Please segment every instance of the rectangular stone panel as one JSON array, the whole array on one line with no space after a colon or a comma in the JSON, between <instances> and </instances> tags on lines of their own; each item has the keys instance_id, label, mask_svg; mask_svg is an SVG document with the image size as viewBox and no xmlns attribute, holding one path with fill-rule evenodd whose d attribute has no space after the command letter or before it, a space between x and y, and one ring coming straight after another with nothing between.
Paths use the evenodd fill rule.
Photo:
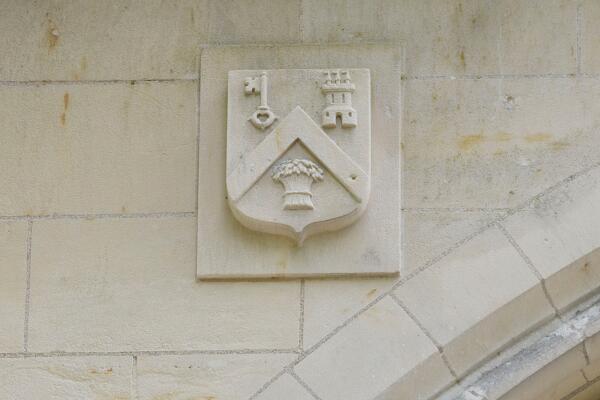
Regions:
<instances>
[{"instance_id":1,"label":"rectangular stone panel","mask_svg":"<svg viewBox=\"0 0 600 400\"><path fill-rule=\"evenodd\" d=\"M26 288L27 262L27 222L23 221L15 222L0 222L0 341L0 353L23 351Z\"/></svg>"},{"instance_id":2,"label":"rectangular stone panel","mask_svg":"<svg viewBox=\"0 0 600 400\"><path fill-rule=\"evenodd\" d=\"M328 45L324 46L262 46L209 48L204 51L201 58L201 77L198 218L200 222L198 230L198 277L202 279L335 276L344 274L385 275L397 274L400 268L400 182L399 178L400 158L400 48L390 45ZM307 239L302 246L283 236L253 231L241 225L234 217L228 203L225 172L227 137L228 72L236 70L304 70L333 68L353 69L358 68L370 70L371 84L371 129L373 133L371 147L371 192L366 212L352 225L336 231L319 234ZM307 107L312 121L303 128L318 129L321 114ZM347 136L330 136L340 143L347 140ZM291 93L282 101L293 102L294 98ZM265 137L257 128L253 133L259 138ZM317 79L308 86L320 85ZM278 143L287 139L281 138L272 142Z\"/></svg>"},{"instance_id":3,"label":"rectangular stone panel","mask_svg":"<svg viewBox=\"0 0 600 400\"><path fill-rule=\"evenodd\" d=\"M18 86L0 86L0 180L2 187L0 194L0 215L38 215L61 214L179 212L193 212L195 207L195 182L197 82L184 82L122 83L100 84L49 84Z\"/></svg>"},{"instance_id":4,"label":"rectangular stone panel","mask_svg":"<svg viewBox=\"0 0 600 400\"><path fill-rule=\"evenodd\" d=\"M289 349L297 347L300 305L299 282L275 282L199 283L195 281L196 217L169 218L73 220L46 220L34 223L31 279L30 350L34 352L67 351L203 350L256 349Z\"/></svg>"}]
</instances>

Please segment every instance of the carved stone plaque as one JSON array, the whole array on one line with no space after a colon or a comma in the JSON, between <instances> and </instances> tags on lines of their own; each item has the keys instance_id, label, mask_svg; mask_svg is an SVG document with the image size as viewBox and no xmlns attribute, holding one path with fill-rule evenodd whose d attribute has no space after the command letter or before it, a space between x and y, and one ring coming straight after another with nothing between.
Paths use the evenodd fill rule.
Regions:
<instances>
[{"instance_id":1,"label":"carved stone plaque","mask_svg":"<svg viewBox=\"0 0 600 400\"><path fill-rule=\"evenodd\" d=\"M309 237L324 232L342 229L355 222L367 208L370 192L371 154L370 71L366 69L331 68L327 69L245 70L230 71L228 78L227 153L226 171L228 202L237 220L249 229L270 234L287 236L298 245L310 246Z\"/></svg>"},{"instance_id":2,"label":"carved stone plaque","mask_svg":"<svg viewBox=\"0 0 600 400\"><path fill-rule=\"evenodd\" d=\"M387 276L397 274L401 268L401 207L400 184L401 70L402 50L395 44L354 44L332 45L308 45L221 46L204 48L201 52L199 110L197 278L203 280L298 278L353 276Z\"/></svg>"}]
</instances>

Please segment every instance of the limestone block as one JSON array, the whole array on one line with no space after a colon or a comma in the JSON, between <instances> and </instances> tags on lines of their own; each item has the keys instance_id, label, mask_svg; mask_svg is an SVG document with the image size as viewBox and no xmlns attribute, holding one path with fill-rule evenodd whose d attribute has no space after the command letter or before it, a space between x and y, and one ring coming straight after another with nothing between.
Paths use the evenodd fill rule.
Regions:
<instances>
[{"instance_id":1,"label":"limestone block","mask_svg":"<svg viewBox=\"0 0 600 400\"><path fill-rule=\"evenodd\" d=\"M403 273L409 274L418 268L423 266L463 240L481 230L496 218L503 214L499 211L424 210L416 209L411 209L403 211L404 231L402 236L404 253L403 264Z\"/></svg>"},{"instance_id":2,"label":"limestone block","mask_svg":"<svg viewBox=\"0 0 600 400\"><path fill-rule=\"evenodd\" d=\"M211 1L207 0L159 1L126 0L113 3L75 1L41 1L32 6L29 2L11 0L4 3L0 23L4 30L4 39L0 44L0 53L4 55L0 63L0 80L96 80L181 79L196 78L198 74L199 43L258 43L292 42L300 40L300 1L275 2L266 0Z\"/></svg>"},{"instance_id":3,"label":"limestone block","mask_svg":"<svg viewBox=\"0 0 600 400\"><path fill-rule=\"evenodd\" d=\"M600 173L597 169L572 181L567 185L537 200L531 209L517 213L503 222L504 225L546 280L546 288L559 309L564 309L577 300L597 289L600 284L600 245L600 216L597 205L600 198Z\"/></svg>"},{"instance_id":4,"label":"limestone block","mask_svg":"<svg viewBox=\"0 0 600 400\"><path fill-rule=\"evenodd\" d=\"M592 380L600 376L600 333L596 333L586 338L585 343L585 348L588 354L590 360L590 364L583 369L588 379Z\"/></svg>"},{"instance_id":5,"label":"limestone block","mask_svg":"<svg viewBox=\"0 0 600 400\"><path fill-rule=\"evenodd\" d=\"M17 0L4 1L0 21L4 39L0 44L0 53L4 54L0 62L0 80L66 80L159 79L196 77L199 57L198 44L207 40L209 24L208 1L204 0L163 1L155 0L126 0L117 2L57 1L26 2Z\"/></svg>"},{"instance_id":6,"label":"limestone block","mask_svg":"<svg viewBox=\"0 0 600 400\"><path fill-rule=\"evenodd\" d=\"M404 207L504 208L517 206L564 178L597 162L599 158L596 150L600 144L600 138L596 130L600 113L600 82L595 79L580 79L567 78L553 79L536 78L532 79L433 80L407 80L404 87L405 113L403 136L403 192L405 196Z\"/></svg>"},{"instance_id":7,"label":"limestone block","mask_svg":"<svg viewBox=\"0 0 600 400\"><path fill-rule=\"evenodd\" d=\"M572 391L585 384L586 381L580 370L586 365L586 361L583 351L582 346L577 346L541 369L503 396L501 400L520 400L527 399L560 400ZM549 390L548 390L551 386L555 386Z\"/></svg>"},{"instance_id":8,"label":"limestone block","mask_svg":"<svg viewBox=\"0 0 600 400\"><path fill-rule=\"evenodd\" d=\"M453 381L449 371L445 366L438 351L426 336L402 309L391 298L387 297L352 321L344 328L297 365L294 370L316 393L319 397L326 399L345 399L349 400L374 398L379 395L384 395L383 399L401 398L412 399L425 399Z\"/></svg>"},{"instance_id":9,"label":"limestone block","mask_svg":"<svg viewBox=\"0 0 600 400\"><path fill-rule=\"evenodd\" d=\"M134 399L131 395L132 358L124 356L104 357L87 356L79 358L67 356L50 358L42 357L20 359L0 358L0 385L3 399L54 400L79 400L83 399L96 400L111 399L125 400Z\"/></svg>"},{"instance_id":10,"label":"limestone block","mask_svg":"<svg viewBox=\"0 0 600 400\"><path fill-rule=\"evenodd\" d=\"M504 235L495 226L469 241L435 264L398 288L395 293L444 349L450 363L459 375L466 373L485 357L507 345L514 337L544 321L554 313L544 295L539 281Z\"/></svg>"},{"instance_id":11,"label":"limestone block","mask_svg":"<svg viewBox=\"0 0 600 400\"><path fill-rule=\"evenodd\" d=\"M549 400L562 400L572 392L578 388L587 384L587 382L581 371L579 370L556 383L548 380L538 383L540 389L547 388L539 395L538 399ZM550 390L547 386L551 386Z\"/></svg>"},{"instance_id":12,"label":"limestone block","mask_svg":"<svg viewBox=\"0 0 600 400\"><path fill-rule=\"evenodd\" d=\"M568 400L597 400L600 395L600 382L595 382L590 385L582 388L582 390L575 393L573 397L568 398Z\"/></svg>"},{"instance_id":13,"label":"limestone block","mask_svg":"<svg viewBox=\"0 0 600 400\"><path fill-rule=\"evenodd\" d=\"M352 279L319 280L306 280L305 285L303 342L305 349L309 348L359 310L374 300L381 294L391 287L397 278L388 278Z\"/></svg>"},{"instance_id":14,"label":"limestone block","mask_svg":"<svg viewBox=\"0 0 600 400\"><path fill-rule=\"evenodd\" d=\"M590 364L583 368L583 372L584 372L586 377L591 380L598 378L600 375L600 359L597 359L592 361L591 360ZM588 344L586 341L586 346L588 346Z\"/></svg>"},{"instance_id":15,"label":"limestone block","mask_svg":"<svg viewBox=\"0 0 600 400\"><path fill-rule=\"evenodd\" d=\"M256 397L256 400L279 400L283 399L290 400L314 400L314 397L291 376L288 374L284 374L274 382L263 392Z\"/></svg>"},{"instance_id":16,"label":"limestone block","mask_svg":"<svg viewBox=\"0 0 600 400\"><path fill-rule=\"evenodd\" d=\"M355 0L344 0L330 1L310 0L302 2L303 38L309 42L337 42L390 40L395 41L402 40L406 45L406 74L411 75L441 75L526 74L575 73L576 47L576 3L557 0L475 2L423 0L398 1L390 0L365 1Z\"/></svg>"},{"instance_id":17,"label":"limestone block","mask_svg":"<svg viewBox=\"0 0 600 400\"><path fill-rule=\"evenodd\" d=\"M27 222L0 222L0 322L0 353L7 352L18 352L23 350L23 338L25 307L27 263Z\"/></svg>"},{"instance_id":18,"label":"limestone block","mask_svg":"<svg viewBox=\"0 0 600 400\"><path fill-rule=\"evenodd\" d=\"M300 1L296 0L279 1L263 0L211 0L210 7L209 42L223 44L287 43L299 41L301 27L299 21L301 16Z\"/></svg>"},{"instance_id":19,"label":"limestone block","mask_svg":"<svg viewBox=\"0 0 600 400\"><path fill-rule=\"evenodd\" d=\"M296 354L225 354L211 355L194 355L139 356L137 364L137 390L139 400L169 399L174 400L201 399L235 400L248 398L262 386L264 382L276 374L287 364L295 358Z\"/></svg>"},{"instance_id":20,"label":"limestone block","mask_svg":"<svg viewBox=\"0 0 600 400\"><path fill-rule=\"evenodd\" d=\"M553 389L569 392L568 386L562 377L581 371L588 361L583 344L584 339L600 329L600 309L597 295L588 302L583 302L576 308L562 315L553 317L550 322L538 327L529 334L515 335L511 344L504 349L491 355L490 359L467 376L461 377L459 383L441 395L438 399L469 400L476 398L492 400L505 399L507 393L514 389L509 399L547 399L547 397L535 394L540 390L547 390L547 393L555 393Z\"/></svg>"},{"instance_id":21,"label":"limestone block","mask_svg":"<svg viewBox=\"0 0 600 400\"><path fill-rule=\"evenodd\" d=\"M600 35L600 28L596 22L600 16L600 5L597 1L591 0L585 0L581 2L581 72L591 74L596 74L600 72L600 44L597 42Z\"/></svg>"},{"instance_id":22,"label":"limestone block","mask_svg":"<svg viewBox=\"0 0 600 400\"><path fill-rule=\"evenodd\" d=\"M0 129L3 139L0 148L0 180L4 189L0 192L0 215L27 215L105 213L133 213L193 211L195 207L196 109L198 85L194 82L162 82L164 83L62 84L0 87Z\"/></svg>"},{"instance_id":23,"label":"limestone block","mask_svg":"<svg viewBox=\"0 0 600 400\"><path fill-rule=\"evenodd\" d=\"M199 225L198 277L204 279L318 276L333 276L343 274L386 275L397 274L400 267L400 195L399 180L396 175L400 166L399 64L401 57L400 49L392 45L332 45L328 46L261 46L210 48L203 51L201 85L198 219L206 223ZM371 115L373 138L372 149L371 195L366 213L351 226L334 232L322 233L309 239L300 247L290 239L247 229L235 219L228 205L225 170L226 160L227 82L228 72L239 70L316 69L324 68L370 69L371 77ZM293 96L283 96L282 105L295 101ZM346 140L342 135L333 136L340 143Z\"/></svg>"},{"instance_id":24,"label":"limestone block","mask_svg":"<svg viewBox=\"0 0 600 400\"><path fill-rule=\"evenodd\" d=\"M501 213L497 212L470 212L429 210L425 211L408 210L403 212L404 227L403 238L404 260L403 266L405 274L409 274L431 260L482 228ZM304 347L308 348L390 287L395 282L395 278L374 278L372 279L340 279L323 281L317 280L307 280L305 284Z\"/></svg>"},{"instance_id":25,"label":"limestone block","mask_svg":"<svg viewBox=\"0 0 600 400\"><path fill-rule=\"evenodd\" d=\"M30 351L101 351L238 349L293 348L298 346L299 281L281 282L199 283L195 281L196 217L174 218L74 220L45 220L34 223L32 260L30 332Z\"/></svg>"}]
</instances>

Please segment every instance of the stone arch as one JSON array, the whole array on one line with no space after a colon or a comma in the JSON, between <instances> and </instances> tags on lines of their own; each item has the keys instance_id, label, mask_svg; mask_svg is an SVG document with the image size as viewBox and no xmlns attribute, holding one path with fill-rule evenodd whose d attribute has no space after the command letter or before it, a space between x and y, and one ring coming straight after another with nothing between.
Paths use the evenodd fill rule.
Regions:
<instances>
[{"instance_id":1,"label":"stone arch","mask_svg":"<svg viewBox=\"0 0 600 400\"><path fill-rule=\"evenodd\" d=\"M461 383L456 385L438 397L437 400L569 400L574 398L596 400L600 394L600 296L595 296L591 301L587 301L572 310L535 331L463 379Z\"/></svg>"},{"instance_id":2,"label":"stone arch","mask_svg":"<svg viewBox=\"0 0 600 400\"><path fill-rule=\"evenodd\" d=\"M596 313L600 314L600 305L590 302L600 286L600 170L597 165L564 180L464 240L433 263L402 277L395 284L332 331L262 387L251 399L269 399L289 393L298 393L293 399L346 399L484 400L501 399L512 390L523 390L555 365L583 353L584 365L577 365L573 372L594 364L586 349L596 331ZM548 343L549 338L560 338L556 352L541 352L539 357L527 359L519 373L507 368L525 354L534 355L535 345Z\"/></svg>"}]
</instances>

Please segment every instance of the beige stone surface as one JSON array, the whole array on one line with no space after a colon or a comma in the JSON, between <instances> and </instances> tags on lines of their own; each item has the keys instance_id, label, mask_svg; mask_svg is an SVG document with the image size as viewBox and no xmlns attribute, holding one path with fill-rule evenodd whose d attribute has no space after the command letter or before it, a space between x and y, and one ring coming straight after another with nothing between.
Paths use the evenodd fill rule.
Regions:
<instances>
[{"instance_id":1,"label":"beige stone surface","mask_svg":"<svg viewBox=\"0 0 600 400\"><path fill-rule=\"evenodd\" d=\"M3 134L0 149L0 179L2 186L0 193L0 215L27 215L101 213L133 213L193 211L195 206L195 167L197 83L192 82L157 83L124 83L99 85L67 84L19 86L0 86L0 130Z\"/></svg>"},{"instance_id":2,"label":"beige stone surface","mask_svg":"<svg viewBox=\"0 0 600 400\"><path fill-rule=\"evenodd\" d=\"M425 399L451 382L452 378L435 347L426 336L402 309L391 298L387 297L349 323L347 327L332 337L324 344L295 367L295 372L323 399L371 399L392 387L395 398ZM400 385L393 385L400 380ZM403 376L409 379L402 380Z\"/></svg>"},{"instance_id":3,"label":"beige stone surface","mask_svg":"<svg viewBox=\"0 0 600 400\"><path fill-rule=\"evenodd\" d=\"M587 365L584 369L583 367L583 372L588 379L592 380L598 378L600 375L600 359L592 359L592 360L589 365ZM588 346L588 342L586 342L586 346ZM588 351L589 353L589 347L587 347Z\"/></svg>"},{"instance_id":4,"label":"beige stone surface","mask_svg":"<svg viewBox=\"0 0 600 400\"><path fill-rule=\"evenodd\" d=\"M199 225L198 277L202 279L221 279L229 277L263 278L267 277L334 276L342 274L383 275L397 274L400 267L400 183L395 174L400 166L400 70L401 52L399 46L384 44L366 44L362 45L298 46L257 46L207 49L202 56L199 165L198 219L207 223ZM370 69L372 94L372 132L382 132L373 136L371 194L368 210L355 224L340 231L324 233L309 239L301 248L288 239L266 234L258 234L245 228L235 220L226 201L225 171L227 75L230 70L248 69L331 68L335 67ZM247 260L254 260L249 266Z\"/></svg>"},{"instance_id":5,"label":"beige stone surface","mask_svg":"<svg viewBox=\"0 0 600 400\"><path fill-rule=\"evenodd\" d=\"M431 210L426 211L408 210L402 213L404 223L403 242L403 276L407 275L448 250L464 239L483 228L495 218L502 214L499 212L494 212ZM307 280L305 284L304 347L308 348L363 307L375 299L395 282L395 278Z\"/></svg>"},{"instance_id":6,"label":"beige stone surface","mask_svg":"<svg viewBox=\"0 0 600 400\"><path fill-rule=\"evenodd\" d=\"M210 5L209 42L217 44L236 44L245 43L249 44L264 43L268 44L275 43L287 43L299 41L301 27L300 22L301 10L300 5L301 1L297 0L274 1L270 0L211 0Z\"/></svg>"},{"instance_id":7,"label":"beige stone surface","mask_svg":"<svg viewBox=\"0 0 600 400\"><path fill-rule=\"evenodd\" d=\"M404 1L382 0L365 2L358 0L348 1L344 0L330 1L308 0L302 2L303 40L315 42L347 42L389 40L394 41L400 40L406 44L406 54L407 62L405 72L409 75L457 75L574 73L576 63L576 2L559 0L472 2L455 1L417 0Z\"/></svg>"},{"instance_id":8,"label":"beige stone surface","mask_svg":"<svg viewBox=\"0 0 600 400\"><path fill-rule=\"evenodd\" d=\"M489 354L501 348L518 335L552 315L553 311L545 297L537 278L499 229L494 227L469 241L449 255L398 288L395 292L398 297L442 346L451 364L458 374L463 374Z\"/></svg>"},{"instance_id":9,"label":"beige stone surface","mask_svg":"<svg viewBox=\"0 0 600 400\"><path fill-rule=\"evenodd\" d=\"M3 55L0 65L0 80L91 80L181 78L197 76L198 55L197 46L208 38L209 19L208 2L204 0L164 1L128 0L110 3L82 1L31 1L9 0L3 3L0 24L3 28L3 38L0 42L0 51Z\"/></svg>"},{"instance_id":10,"label":"beige stone surface","mask_svg":"<svg viewBox=\"0 0 600 400\"><path fill-rule=\"evenodd\" d=\"M597 400L600 395L600 382L594 382L588 386L582 387L581 390L576 392L573 397L568 398L568 400Z\"/></svg>"},{"instance_id":11,"label":"beige stone surface","mask_svg":"<svg viewBox=\"0 0 600 400\"><path fill-rule=\"evenodd\" d=\"M490 358L478 368L467 375L460 378L459 382L437 397L436 400L473 400L477 398L491 400L510 399L521 400L546 399L561 392L568 394L579 388L578 380L566 379L571 375L581 375L583 369L589 361L589 352L585 352L584 341L600 328L600 297L596 295L588 301L581 303L578 307L560 315L555 316L549 321L528 334L515 336L513 341L501 351L492 353ZM591 380L586 375L582 375L585 381ZM564 399L560 396L560 400L569 400L570 396Z\"/></svg>"},{"instance_id":12,"label":"beige stone surface","mask_svg":"<svg viewBox=\"0 0 600 400\"><path fill-rule=\"evenodd\" d=\"M363 307L373 301L384 292L389 289L397 278L350 279L318 280L306 280L305 285L304 312L304 335L303 340L305 350L317 343L323 337L344 322Z\"/></svg>"},{"instance_id":13,"label":"beige stone surface","mask_svg":"<svg viewBox=\"0 0 600 400\"><path fill-rule=\"evenodd\" d=\"M221 354L215 355L200 354L194 355L138 356L137 367L137 391L139 400L148 400L167 399L171 400L208 399L230 400L247 399L260 388L263 384L297 356L293 354Z\"/></svg>"},{"instance_id":14,"label":"beige stone surface","mask_svg":"<svg viewBox=\"0 0 600 400\"><path fill-rule=\"evenodd\" d=\"M531 79L429 80L408 80L404 84L403 167L403 179L404 207L504 208L517 206L559 181L599 161L596 149L600 142L597 130L599 80L566 78L554 79L536 78Z\"/></svg>"},{"instance_id":15,"label":"beige stone surface","mask_svg":"<svg viewBox=\"0 0 600 400\"><path fill-rule=\"evenodd\" d=\"M233 349L294 348L298 346L299 306L299 282L252 282L203 284L195 281L195 239L196 219L192 217L181 218L74 220L51 220L35 222L33 232L30 331L30 351L95 351Z\"/></svg>"},{"instance_id":16,"label":"beige stone surface","mask_svg":"<svg viewBox=\"0 0 600 400\"><path fill-rule=\"evenodd\" d=\"M599 160L600 68L599 28L600 6L596 0L532 0L528 1L342 0L123 0L107 2L52 0L5 0L0 7L0 215L167 213L158 218L71 217L33 222L33 261L29 331L24 333L27 221L0 221L0 354L0 392L0 399L54 400L83 399L113 400L206 397L247 399L298 355L267 353L268 349L309 348L389 288L394 279L342 279L305 282L304 317L302 324L299 281L196 283L196 218L170 215L196 211L207 238L220 237L218 229L228 223L206 207L196 208L197 184L214 193L209 202L226 207L222 177L209 176L224 165L218 121L198 138L212 150L196 159L199 60L202 48L213 43L240 46L233 59L215 58L215 65L237 68L315 68L371 65L375 83L392 65L405 76L401 94L393 84L374 83L374 113L386 123L373 127L374 136L401 128L391 123L402 104L403 184L403 237L404 277L453 247L454 251L395 291L444 350L450 363L461 374L552 314L537 279L495 228L455 249L455 244L506 211ZM350 322L301 362L295 370L322 399L425 400L453 380L434 346L403 310L388 297ZM548 292L561 310L595 292L600 283L597 218L597 177L574 182L507 220L505 225L545 279ZM266 255L267 240L257 242L244 251L229 245L215 247L200 239L200 251L210 248L220 257L214 268L230 267L232 257L242 257L245 266L289 268L290 249L282 245L275 254ZM227 106L222 77L209 72L200 97L212 119L223 122ZM314 397L286 372L256 399L308 400ZM553 373L531 384L549 388L537 398L557 400L583 381L576 374L564 379ZM324 46L269 57L244 47L255 43L318 43ZM297 263L297 269L347 262L349 254L334 246L329 258L319 250ZM599 377L597 336L585 340L592 363L583 369L590 380ZM379 225L372 235L355 235L352 244L391 238L399 245L400 237ZM393 43L404 48L404 56L368 52L366 42ZM597 400L600 386L591 382L569 395L568 400ZM135 370L132 356L94 356L92 352L142 351ZM32 352L72 351L78 354L35 354L19 359L26 335ZM250 354L208 354L213 349L261 350ZM355 247L356 254L366 256L353 266L377 262L376 257ZM377 161L398 150L398 144L372 154ZM354 50L330 51L330 43L347 42ZM561 363L555 373L580 366L581 353L574 363ZM388 181L376 194L397 187ZM163 349L179 355L150 355ZM533 392L515 392L518 399Z\"/></svg>"},{"instance_id":17,"label":"beige stone surface","mask_svg":"<svg viewBox=\"0 0 600 400\"><path fill-rule=\"evenodd\" d=\"M263 392L256 397L256 400L279 400L283 399L290 400L314 400L314 398L306 389L302 387L298 381L288 374L284 374L274 382Z\"/></svg>"},{"instance_id":18,"label":"beige stone surface","mask_svg":"<svg viewBox=\"0 0 600 400\"><path fill-rule=\"evenodd\" d=\"M578 346L547 365L502 397L502 400L523 400L528 399L559 400L587 382L581 373L580 369L586 365L586 361L582 346Z\"/></svg>"},{"instance_id":19,"label":"beige stone surface","mask_svg":"<svg viewBox=\"0 0 600 400\"><path fill-rule=\"evenodd\" d=\"M412 369L412 370L401 377L372 399L377 400L394 400L407 398L417 400L425 400L435 398L434 394L448 386L455 381L452 376L448 374L448 370L445 364L440 362L437 358L432 362L427 362Z\"/></svg>"},{"instance_id":20,"label":"beige stone surface","mask_svg":"<svg viewBox=\"0 0 600 400\"><path fill-rule=\"evenodd\" d=\"M131 394L132 376L132 358L125 356L104 357L88 356L89 357L25 358L10 358L0 359L0 383L2 399L53 400L103 400L107 399L122 400L134 399Z\"/></svg>"},{"instance_id":21,"label":"beige stone surface","mask_svg":"<svg viewBox=\"0 0 600 400\"><path fill-rule=\"evenodd\" d=\"M543 393L538 396L539 399L548 400L561 400L578 388L587 384L587 382L581 371L579 370L558 382L547 380L539 382L538 383L540 389L544 390Z\"/></svg>"},{"instance_id":22,"label":"beige stone surface","mask_svg":"<svg viewBox=\"0 0 600 400\"><path fill-rule=\"evenodd\" d=\"M582 297L596 290L600 282L600 253L597 249L600 245L600 218L597 205L600 198L600 172L596 169L572 181L567 185L541 198L534 203L532 209L517 213L506 220L503 224L545 279L549 294L560 309L565 308Z\"/></svg>"},{"instance_id":23,"label":"beige stone surface","mask_svg":"<svg viewBox=\"0 0 600 400\"><path fill-rule=\"evenodd\" d=\"M407 44L407 73L414 75L574 73L576 61L575 2L561 0L505 1L486 3L443 2L414 0L402 2L383 0L365 3L358 1L285 1L277 2L262 0L225 1L189 0L173 2L127 0L109 5L79 1L11 1L5 5L1 21L6 30L0 48L5 56L0 63L0 80L89 79L145 79L194 77L197 73L198 47L200 43L269 43L296 42L401 41ZM584 65L594 66L594 30L592 22L597 8L592 0L584 7L583 54Z\"/></svg>"},{"instance_id":24,"label":"beige stone surface","mask_svg":"<svg viewBox=\"0 0 600 400\"><path fill-rule=\"evenodd\" d=\"M404 224L403 241L403 275L408 275L416 269L422 267L455 246L460 242L483 229L495 219L503 215L502 211L488 210L490 211L436 210L407 209L402 214Z\"/></svg>"},{"instance_id":25,"label":"beige stone surface","mask_svg":"<svg viewBox=\"0 0 600 400\"><path fill-rule=\"evenodd\" d=\"M506 303L482 319L475 325L467 328L462 332L450 343L445 346L444 351L458 375L466 373L488 357L494 356L498 351L509 344L516 338L520 337L549 319L554 312L544 294L543 290L540 286L536 286L531 289L520 294L514 294L514 299ZM473 304L482 299L475 297L468 300ZM448 328L448 330L456 329L455 325ZM457 326L462 322L457 321Z\"/></svg>"},{"instance_id":26,"label":"beige stone surface","mask_svg":"<svg viewBox=\"0 0 600 400\"><path fill-rule=\"evenodd\" d=\"M600 45L597 38L600 37L600 27L595 23L600 17L600 4L594 0L583 0L580 5L581 9L581 72L591 74L596 74L600 72Z\"/></svg>"},{"instance_id":27,"label":"beige stone surface","mask_svg":"<svg viewBox=\"0 0 600 400\"><path fill-rule=\"evenodd\" d=\"M7 352L18 352L23 350L23 341L26 289L27 261L27 222L0 222L0 349L0 353Z\"/></svg>"},{"instance_id":28,"label":"beige stone surface","mask_svg":"<svg viewBox=\"0 0 600 400\"><path fill-rule=\"evenodd\" d=\"M300 40L300 1L275 2L266 0L230 1L185 0L181 1L129 0L108 3L81 1L29 1L9 0L3 3L0 25L5 28L0 45L0 52L4 55L0 63L0 80L83 80L186 79L198 77L199 45L209 43L258 43L291 42Z\"/></svg>"},{"instance_id":29,"label":"beige stone surface","mask_svg":"<svg viewBox=\"0 0 600 400\"><path fill-rule=\"evenodd\" d=\"M587 378L591 380L596 378L600 376L600 333L596 333L586 338L585 343L585 348L587 352L590 362L591 363L584 368L584 372Z\"/></svg>"}]
</instances>

